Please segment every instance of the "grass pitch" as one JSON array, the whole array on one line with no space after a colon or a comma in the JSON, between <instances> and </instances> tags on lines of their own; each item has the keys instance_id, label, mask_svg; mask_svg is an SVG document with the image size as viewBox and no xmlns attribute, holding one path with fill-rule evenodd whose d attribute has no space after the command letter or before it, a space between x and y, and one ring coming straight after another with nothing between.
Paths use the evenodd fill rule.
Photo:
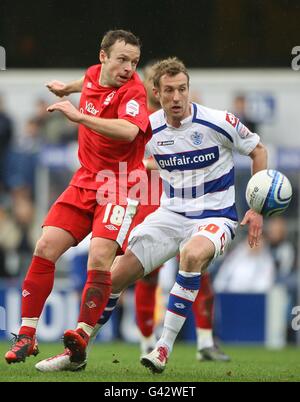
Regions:
<instances>
[{"instance_id":1,"label":"grass pitch","mask_svg":"<svg viewBox=\"0 0 300 402\"><path fill-rule=\"evenodd\" d=\"M95 345L90 356L88 365L85 371L76 373L65 372L55 373L38 373L33 365L40 360L49 357L62 351L62 344L40 344L41 353L35 358L31 357L24 363L9 365L4 361L3 356L9 347L9 343L0 343L0 382L6 382L199 382L206 381L211 382L260 381L300 381L300 349L291 347L280 351L270 351L260 347L224 347L225 352L231 356L232 362L226 363L204 362L206 363L197 362L195 358L195 345L177 343L164 373L153 375L139 363L139 347L135 345L119 343L108 343Z\"/></svg>"}]
</instances>

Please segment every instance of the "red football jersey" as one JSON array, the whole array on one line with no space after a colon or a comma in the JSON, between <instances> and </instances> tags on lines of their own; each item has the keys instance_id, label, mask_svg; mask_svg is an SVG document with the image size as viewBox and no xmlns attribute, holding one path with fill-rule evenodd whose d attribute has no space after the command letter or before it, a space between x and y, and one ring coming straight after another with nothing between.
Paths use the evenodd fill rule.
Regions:
<instances>
[{"instance_id":1,"label":"red football jersey","mask_svg":"<svg viewBox=\"0 0 300 402\"><path fill-rule=\"evenodd\" d=\"M78 153L80 162L82 167L76 172L72 179L70 184L89 189L97 189L99 185L96 180L96 176L99 171L105 171L109 170L113 172L118 176L120 162L127 162L127 173L137 169L145 170L142 161L144 156L145 146L151 137L151 131L146 104L146 91L140 79L135 72L133 76L126 84L119 88L107 87L103 87L99 83L101 64L89 68L86 73L83 85L79 108L82 113L97 117L109 119L124 119L138 126L140 130L138 134L133 142L127 142L123 140L115 140L104 136L90 129L83 125L79 125L79 149Z\"/></svg>"}]
</instances>

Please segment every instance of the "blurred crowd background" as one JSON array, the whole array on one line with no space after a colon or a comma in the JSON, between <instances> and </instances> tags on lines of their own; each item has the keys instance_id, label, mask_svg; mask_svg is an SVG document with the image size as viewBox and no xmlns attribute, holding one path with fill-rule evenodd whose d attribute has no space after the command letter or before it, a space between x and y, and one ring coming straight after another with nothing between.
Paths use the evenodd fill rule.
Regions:
<instances>
[{"instance_id":1,"label":"blurred crowd background","mask_svg":"<svg viewBox=\"0 0 300 402\"><path fill-rule=\"evenodd\" d=\"M228 2L214 1L184 2L172 0L145 2L145 6L136 1L102 1L92 6L80 4L64 7L64 2L52 1L37 4L33 2L11 4L4 0L0 6L0 45L5 47L7 56L7 71L0 71L0 289L0 303L9 304L7 290L18 288L24 277L43 218L49 207L66 186L77 166L77 126L69 122L60 114L48 114L46 108L55 98L47 93L44 83L52 79L67 80L78 79L89 65L96 64L100 38L105 31L112 28L130 29L140 36L144 45L141 68L151 59L174 55L181 57L191 70L192 99L209 107L226 109L235 114L251 130L260 134L270 151L270 167L277 168L288 176L293 186L294 196L289 210L282 216L266 220L263 241L260 247L252 250L246 244L247 231L239 230L237 240L227 256L211 268L216 294L249 294L249 305L254 294L270 296L277 314L278 333L273 340L274 346L282 346L287 342L297 342L297 332L292 329L292 308L299 303L299 264L298 247L299 241L300 141L299 136L300 72L291 70L292 48L300 44L298 32L300 4L297 0L251 1L244 0ZM59 262L56 289L79 292L82 280L79 265L84 272L87 247L85 243L71 251ZM243 159L237 158L236 180L238 209L241 217L247 208L244 195L247 182L250 177L250 165ZM161 306L174 277L163 273L158 298ZM133 298L129 291L123 298L123 317L133 311ZM124 319L125 329L116 331L118 337L135 339L129 324L132 320ZM162 315L158 310L157 318L158 326ZM38 14L35 18L32 12L34 8ZM71 98L76 105L78 97Z\"/></svg>"}]
</instances>

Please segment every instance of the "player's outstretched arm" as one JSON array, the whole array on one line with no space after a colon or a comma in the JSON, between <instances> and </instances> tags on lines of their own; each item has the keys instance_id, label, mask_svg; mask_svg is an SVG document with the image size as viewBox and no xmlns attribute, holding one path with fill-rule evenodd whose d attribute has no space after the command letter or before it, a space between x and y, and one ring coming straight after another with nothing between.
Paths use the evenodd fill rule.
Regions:
<instances>
[{"instance_id":1,"label":"player's outstretched arm","mask_svg":"<svg viewBox=\"0 0 300 402\"><path fill-rule=\"evenodd\" d=\"M136 125L124 119L108 119L95 117L82 114L79 123L80 123L93 130L93 131L112 139L119 140L123 140L128 142L132 142L139 133L139 127Z\"/></svg>"},{"instance_id":2,"label":"player's outstretched arm","mask_svg":"<svg viewBox=\"0 0 300 402\"><path fill-rule=\"evenodd\" d=\"M268 163L268 155L266 147L260 142L259 142L252 152L249 155L252 160L252 175L253 175L259 171L266 169L267 169Z\"/></svg>"},{"instance_id":3,"label":"player's outstretched arm","mask_svg":"<svg viewBox=\"0 0 300 402\"><path fill-rule=\"evenodd\" d=\"M248 236L248 242L251 248L258 246L262 235L263 227L263 216L254 211L250 209L246 213L241 223L242 226L249 225ZM263 144L260 141L254 149L249 155L252 160L252 175L262 170L267 169L268 157L267 150Z\"/></svg>"},{"instance_id":4,"label":"player's outstretched arm","mask_svg":"<svg viewBox=\"0 0 300 402\"><path fill-rule=\"evenodd\" d=\"M84 83L84 77L83 77L78 80L70 82L71 83L66 84L60 81L54 80L46 84L46 86L49 90L51 92L57 96L61 97L71 95L69 94L80 92L82 91L83 81Z\"/></svg>"},{"instance_id":5,"label":"player's outstretched arm","mask_svg":"<svg viewBox=\"0 0 300 402\"><path fill-rule=\"evenodd\" d=\"M130 142L134 140L139 131L139 127L135 125L124 119L109 119L101 118L90 116L85 115L79 112L77 108L69 101L62 101L49 106L47 109L48 112L59 111L63 113L68 119L76 123L82 124L96 132L109 138L118 140L122 140Z\"/></svg>"},{"instance_id":6,"label":"player's outstretched arm","mask_svg":"<svg viewBox=\"0 0 300 402\"><path fill-rule=\"evenodd\" d=\"M71 102L67 101L63 101L50 105L47 109L48 112L59 111L65 115L70 121L76 122L78 123L81 116L81 114L79 111Z\"/></svg>"}]
</instances>

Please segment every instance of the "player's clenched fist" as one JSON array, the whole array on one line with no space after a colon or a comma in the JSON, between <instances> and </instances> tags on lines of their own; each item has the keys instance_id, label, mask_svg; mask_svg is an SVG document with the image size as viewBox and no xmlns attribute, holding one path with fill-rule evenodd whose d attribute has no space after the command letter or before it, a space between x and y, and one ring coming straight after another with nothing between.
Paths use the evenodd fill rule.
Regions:
<instances>
[{"instance_id":1,"label":"player's clenched fist","mask_svg":"<svg viewBox=\"0 0 300 402\"><path fill-rule=\"evenodd\" d=\"M69 93L67 85L60 81L54 80L46 84L46 86L51 92L57 96L61 97L69 95Z\"/></svg>"},{"instance_id":2,"label":"player's clenched fist","mask_svg":"<svg viewBox=\"0 0 300 402\"><path fill-rule=\"evenodd\" d=\"M47 111L50 112L56 111L56 110L61 112L70 120L74 122L79 122L82 116L82 115L70 101L61 101L63 102L58 102L51 105L47 108Z\"/></svg>"}]
</instances>

